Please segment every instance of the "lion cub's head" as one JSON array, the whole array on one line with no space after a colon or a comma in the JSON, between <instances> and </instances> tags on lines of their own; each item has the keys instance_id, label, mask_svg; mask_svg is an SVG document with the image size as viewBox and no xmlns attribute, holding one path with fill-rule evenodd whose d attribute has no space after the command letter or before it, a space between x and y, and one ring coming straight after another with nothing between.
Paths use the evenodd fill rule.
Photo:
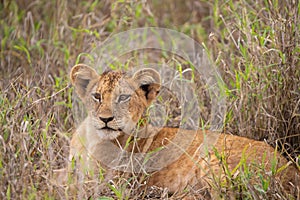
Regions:
<instances>
[{"instance_id":1,"label":"lion cub's head","mask_svg":"<svg viewBox=\"0 0 300 200\"><path fill-rule=\"evenodd\" d=\"M160 88L160 75L154 69L148 68L140 69L132 75L119 71L109 71L99 75L97 73L94 69L83 64L78 64L73 67L70 74L71 81L74 86L76 92L85 105L88 112L89 127L90 131L95 131L101 138L108 139L114 139L122 132L129 134L133 131L146 108L147 108L156 97Z\"/></svg>"}]
</instances>

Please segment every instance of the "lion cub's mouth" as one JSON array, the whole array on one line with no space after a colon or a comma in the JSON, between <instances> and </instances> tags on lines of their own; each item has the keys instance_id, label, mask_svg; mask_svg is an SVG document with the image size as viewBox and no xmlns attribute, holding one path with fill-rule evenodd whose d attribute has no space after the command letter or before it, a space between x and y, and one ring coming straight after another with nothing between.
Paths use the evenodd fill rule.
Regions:
<instances>
[{"instance_id":1,"label":"lion cub's mouth","mask_svg":"<svg viewBox=\"0 0 300 200\"><path fill-rule=\"evenodd\" d=\"M116 129L106 126L102 128L97 129L100 130L113 131L123 131L120 129Z\"/></svg>"}]
</instances>

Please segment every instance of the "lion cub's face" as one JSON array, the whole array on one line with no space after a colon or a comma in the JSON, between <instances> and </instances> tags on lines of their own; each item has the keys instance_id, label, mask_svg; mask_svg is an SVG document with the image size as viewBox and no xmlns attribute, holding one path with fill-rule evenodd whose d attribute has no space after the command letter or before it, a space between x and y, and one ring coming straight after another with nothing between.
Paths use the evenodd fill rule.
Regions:
<instances>
[{"instance_id":1,"label":"lion cub's face","mask_svg":"<svg viewBox=\"0 0 300 200\"><path fill-rule=\"evenodd\" d=\"M160 88L160 77L157 71L149 68L139 70L132 75L130 75L120 71L111 71L98 75L95 70L83 64L80 64L73 67L70 75L72 83L75 87L75 90L85 105L88 112L89 124L89 131L95 131L101 138L108 139L113 139L120 135L121 131L130 135L135 128L141 116L145 110L151 103L155 99Z\"/></svg>"}]
</instances>

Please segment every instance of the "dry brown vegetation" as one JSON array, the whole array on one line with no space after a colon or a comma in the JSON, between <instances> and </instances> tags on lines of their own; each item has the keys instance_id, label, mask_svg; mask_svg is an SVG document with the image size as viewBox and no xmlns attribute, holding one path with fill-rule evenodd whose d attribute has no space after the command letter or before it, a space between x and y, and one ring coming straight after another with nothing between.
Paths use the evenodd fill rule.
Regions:
<instances>
[{"instance_id":1,"label":"dry brown vegetation","mask_svg":"<svg viewBox=\"0 0 300 200\"><path fill-rule=\"evenodd\" d=\"M0 38L1 42L0 83L0 106L1 110L0 121L0 199L57 199L57 188L49 182L52 170L64 166L68 151L69 140L75 126L72 111L72 89L69 85L68 73L72 66L84 57L81 53L90 51L98 41L103 41L111 34L137 27L154 26L166 27L180 31L189 35L206 46L227 85L228 112L225 127L226 132L260 140L265 140L274 147L278 145L280 151L299 168L300 135L300 4L296 1L261 0L257 1L194 1L166 0L163 5L160 0L146 1L94 1L90 0L78 1L46 1L42 0L32 1L5 1L0 2ZM265 191L248 191L246 187L241 187L243 194L239 198L257 199L266 197L264 193L273 194L276 188L270 184ZM130 192L130 198L164 198L168 196L161 190L157 188L143 195ZM277 199L298 199L277 192L272 198ZM221 191L230 194L235 189L229 186L220 184ZM111 195L115 198L126 198L122 194L118 196L114 190Z\"/></svg>"}]
</instances>

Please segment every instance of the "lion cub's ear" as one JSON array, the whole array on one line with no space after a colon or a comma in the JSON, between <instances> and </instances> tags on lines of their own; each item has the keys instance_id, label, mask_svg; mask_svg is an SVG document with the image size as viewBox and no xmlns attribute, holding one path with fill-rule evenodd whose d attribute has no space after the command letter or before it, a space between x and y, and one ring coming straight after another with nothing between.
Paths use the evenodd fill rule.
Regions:
<instances>
[{"instance_id":1,"label":"lion cub's ear","mask_svg":"<svg viewBox=\"0 0 300 200\"><path fill-rule=\"evenodd\" d=\"M148 104L150 104L156 97L160 89L160 85L161 79L159 74L156 70L149 68L144 68L142 69L137 71L133 76L133 81L138 84L139 88L140 88L145 92L145 96Z\"/></svg>"},{"instance_id":2,"label":"lion cub's ear","mask_svg":"<svg viewBox=\"0 0 300 200\"><path fill-rule=\"evenodd\" d=\"M78 64L73 67L70 73L70 77L72 85L75 87L76 92L82 100L85 97L88 86L91 81L96 80L100 77L99 76L96 71L92 68L86 65L82 64Z\"/></svg>"}]
</instances>

